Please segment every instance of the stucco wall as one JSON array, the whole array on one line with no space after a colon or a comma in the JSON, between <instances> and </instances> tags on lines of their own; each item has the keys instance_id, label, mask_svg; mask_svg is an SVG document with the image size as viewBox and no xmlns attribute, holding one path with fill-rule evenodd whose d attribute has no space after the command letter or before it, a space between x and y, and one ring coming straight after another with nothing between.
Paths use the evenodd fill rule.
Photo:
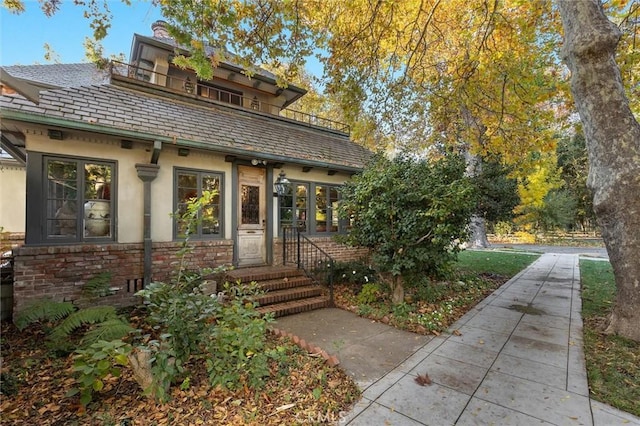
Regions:
<instances>
[{"instance_id":1,"label":"stucco wall","mask_svg":"<svg viewBox=\"0 0 640 426\"><path fill-rule=\"evenodd\" d=\"M130 243L141 242L143 238L143 182L138 178L135 163L150 163L152 147L151 143L134 142L131 149L120 148L120 139L109 138L96 135L87 136L65 132L65 140L49 140L45 129L30 129L26 136L27 150L67 156L102 159L117 162L117 187L115 192L117 207L117 243ZM169 242L173 240L173 233L171 213L173 212L174 167L198 170L222 172L224 181L224 211L225 237L231 237L231 172L232 164L224 161L224 157L191 150L187 157L179 157L177 148L165 145L161 151L158 163L160 169L156 178L151 184L151 237L154 242Z\"/></svg>"},{"instance_id":2,"label":"stucco wall","mask_svg":"<svg viewBox=\"0 0 640 426\"><path fill-rule=\"evenodd\" d=\"M26 167L10 162L0 162L0 232L16 234L25 232L26 196Z\"/></svg>"}]
</instances>

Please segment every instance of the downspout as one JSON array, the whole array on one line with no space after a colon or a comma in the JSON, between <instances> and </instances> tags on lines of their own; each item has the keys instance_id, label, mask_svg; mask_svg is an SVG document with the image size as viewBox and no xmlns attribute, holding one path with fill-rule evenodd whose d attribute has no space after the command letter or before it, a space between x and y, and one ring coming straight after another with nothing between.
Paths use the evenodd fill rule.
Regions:
<instances>
[{"instance_id":1,"label":"downspout","mask_svg":"<svg viewBox=\"0 0 640 426\"><path fill-rule=\"evenodd\" d=\"M144 206L143 235L144 269L143 285L145 289L150 284L152 276L152 250L151 227L151 183L157 176L160 167L157 163L162 145L161 141L154 141L154 147L150 164L138 163L135 165L138 176L143 182Z\"/></svg>"}]
</instances>

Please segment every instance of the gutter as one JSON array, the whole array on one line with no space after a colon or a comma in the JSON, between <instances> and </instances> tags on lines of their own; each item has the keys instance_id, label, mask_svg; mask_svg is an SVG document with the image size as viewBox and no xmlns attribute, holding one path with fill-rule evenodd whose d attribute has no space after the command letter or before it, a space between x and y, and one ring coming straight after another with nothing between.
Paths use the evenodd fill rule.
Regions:
<instances>
[{"instance_id":1,"label":"gutter","mask_svg":"<svg viewBox=\"0 0 640 426\"><path fill-rule=\"evenodd\" d=\"M151 160L149 164L139 163L135 164L136 170L139 178L143 183L143 190L144 210L143 221L143 245L144 265L143 288L147 288L151 282L152 276L152 250L151 227L151 182L157 177L160 167L157 163L160 153L162 147L162 143L158 141L154 141L154 147Z\"/></svg>"},{"instance_id":2,"label":"gutter","mask_svg":"<svg viewBox=\"0 0 640 426\"><path fill-rule=\"evenodd\" d=\"M364 166L360 167L342 165L320 161L293 158L264 153L254 150L249 150L230 147L213 147L208 143L177 138L169 136L116 128L107 126L33 114L9 109L0 109L0 117L4 120L12 120L36 124L97 133L128 139L151 140L175 146L200 149L212 152L252 158L259 154L260 158L272 162L280 163L284 162L319 168L324 168L352 174L361 172Z\"/></svg>"}]
</instances>

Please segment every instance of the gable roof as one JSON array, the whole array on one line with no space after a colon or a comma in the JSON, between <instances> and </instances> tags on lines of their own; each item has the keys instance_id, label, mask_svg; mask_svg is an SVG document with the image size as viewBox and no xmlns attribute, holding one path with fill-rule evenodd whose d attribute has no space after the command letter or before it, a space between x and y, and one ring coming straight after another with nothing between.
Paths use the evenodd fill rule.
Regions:
<instances>
[{"instance_id":1,"label":"gable roof","mask_svg":"<svg viewBox=\"0 0 640 426\"><path fill-rule=\"evenodd\" d=\"M19 95L7 95L0 97L0 118L11 119L80 130L92 131L131 138L158 140L183 146L210 150L225 154L255 156L257 152L266 160L295 163L355 172L362 168L371 152L351 141L347 136L305 126L284 118L245 111L206 102L188 102L109 84L76 87L65 87L40 91L39 104L34 103ZM30 75L42 77L42 65ZM24 69L20 67L21 75L27 75ZM84 75L89 79L97 76L93 75Z\"/></svg>"}]
</instances>

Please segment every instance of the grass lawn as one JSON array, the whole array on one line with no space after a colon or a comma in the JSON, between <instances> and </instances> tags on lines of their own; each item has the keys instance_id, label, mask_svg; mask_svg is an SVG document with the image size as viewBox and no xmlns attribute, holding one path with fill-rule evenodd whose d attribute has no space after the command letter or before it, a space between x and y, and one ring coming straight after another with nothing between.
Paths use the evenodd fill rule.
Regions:
<instances>
[{"instance_id":1,"label":"grass lawn","mask_svg":"<svg viewBox=\"0 0 640 426\"><path fill-rule=\"evenodd\" d=\"M595 399L636 415L640 417L640 343L635 342L616 336L605 335L602 331L606 322L606 318L612 307L616 291L612 268L609 262L585 260L581 260L580 264L582 287L582 299L583 303L582 312L584 323L584 346L591 397Z\"/></svg>"},{"instance_id":2,"label":"grass lawn","mask_svg":"<svg viewBox=\"0 0 640 426\"><path fill-rule=\"evenodd\" d=\"M512 277L529 265L540 256L539 254L521 253L497 252L467 250L459 253L456 268L460 272L480 274L485 274L490 273L508 277Z\"/></svg>"}]
</instances>

